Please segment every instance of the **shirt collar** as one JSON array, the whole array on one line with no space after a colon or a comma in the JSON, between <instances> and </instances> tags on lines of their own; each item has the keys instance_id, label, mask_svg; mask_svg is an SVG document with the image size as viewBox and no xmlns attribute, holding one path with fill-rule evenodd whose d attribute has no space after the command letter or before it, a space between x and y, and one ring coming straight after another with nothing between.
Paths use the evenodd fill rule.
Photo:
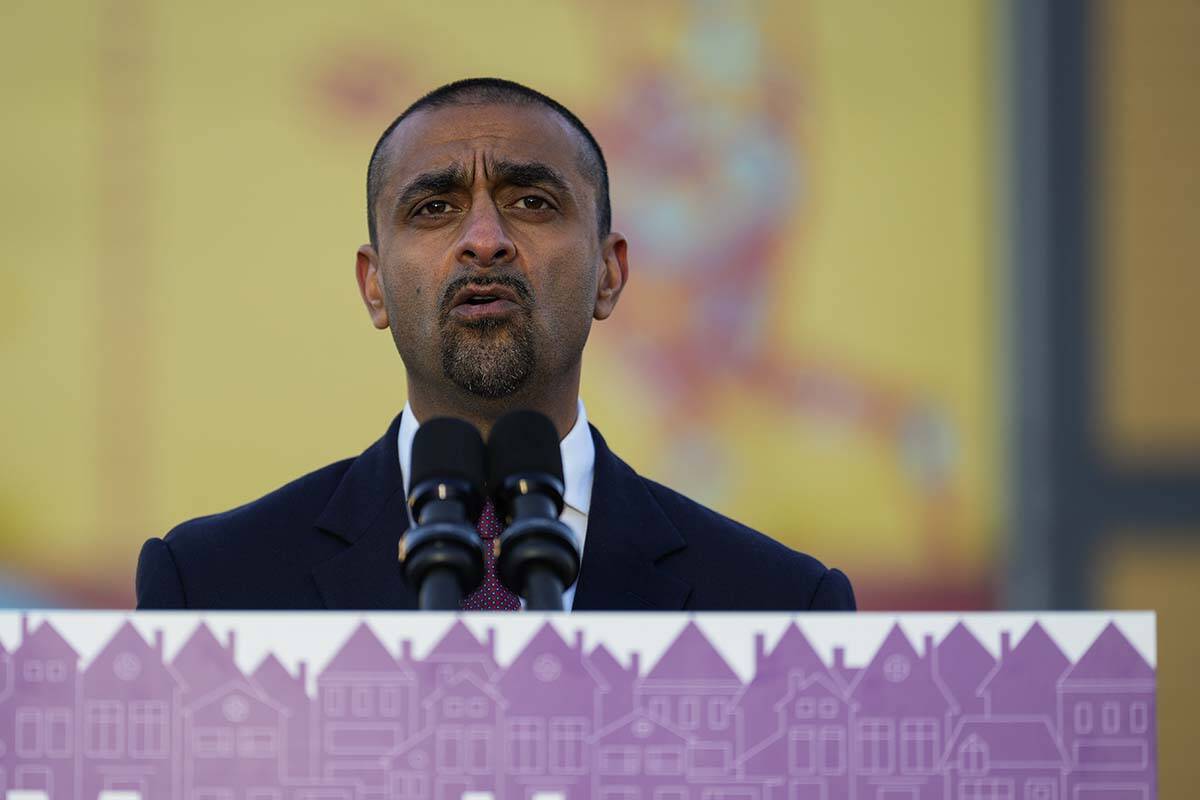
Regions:
<instances>
[{"instance_id":1,"label":"shirt collar","mask_svg":"<svg viewBox=\"0 0 1200 800\"><path fill-rule=\"evenodd\" d=\"M583 402L579 398L576 423L560 443L564 475L564 504L585 516L589 513L595 457L595 449ZM398 433L398 452L407 498L410 488L411 456L413 440L420 424L407 401L401 417Z\"/></svg>"}]
</instances>

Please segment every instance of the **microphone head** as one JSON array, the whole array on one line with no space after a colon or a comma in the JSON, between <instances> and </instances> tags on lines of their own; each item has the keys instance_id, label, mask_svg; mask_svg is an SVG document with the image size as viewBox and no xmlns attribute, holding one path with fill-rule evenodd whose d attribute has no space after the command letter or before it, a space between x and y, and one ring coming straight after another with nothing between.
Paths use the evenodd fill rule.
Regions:
<instances>
[{"instance_id":1,"label":"microphone head","mask_svg":"<svg viewBox=\"0 0 1200 800\"><path fill-rule=\"evenodd\" d=\"M496 422L489 437L487 452L489 490L500 510L508 508L508 502L513 496L533 491L549 495L561 513L564 477L559 437L554 424L545 416L535 411L521 410L509 413Z\"/></svg>"},{"instance_id":2,"label":"microphone head","mask_svg":"<svg viewBox=\"0 0 1200 800\"><path fill-rule=\"evenodd\" d=\"M410 483L411 491L409 501L415 519L419 520L421 508L431 500L453 499L463 503L472 522L478 517L482 504L485 469L485 446L479 431L469 423L455 418L443 417L429 420L420 426L413 440Z\"/></svg>"}]
</instances>

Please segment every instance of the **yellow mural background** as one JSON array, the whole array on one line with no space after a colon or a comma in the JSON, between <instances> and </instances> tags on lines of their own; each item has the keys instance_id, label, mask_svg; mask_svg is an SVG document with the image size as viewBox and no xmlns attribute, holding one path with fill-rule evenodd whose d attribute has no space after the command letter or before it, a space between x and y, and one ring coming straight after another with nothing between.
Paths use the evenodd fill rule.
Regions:
<instances>
[{"instance_id":1,"label":"yellow mural background","mask_svg":"<svg viewBox=\"0 0 1200 800\"><path fill-rule=\"evenodd\" d=\"M242 504L311 469L358 452L379 436L405 399L402 369L389 337L372 330L355 291L352 254L365 237L363 182L367 158L378 132L421 92L458 77L493 74L529 84L573 108L611 151L615 225L639 228L646 203L634 163L620 160L641 124L616 112L655 75L676 106L724 133L693 141L710 172L744 133L737 120L762 120L765 146L784 146L795 195L724 191L729 174L682 180L692 238L726 217L747 222L729 235L770 242L756 262L753 301L734 322L751 343L734 352L708 309L738 300L740 239L721 238L731 258L689 274L691 241L631 239L631 284L615 318L596 327L585 358L584 397L592 420L635 468L851 573L864 606L990 604L1001 520L994 238L992 10L984 3L911 2L894 14L867 2L637 3L298 4L89 1L8 5L0 50L9 120L0 150L4 269L0 272L0 404L5 444L0 454L0 572L61 603L123 605L132 602L132 572L140 542L184 519ZM682 315L679 341L654 351L641 324L659 312ZM642 356L695 362L689 381L666 390ZM670 291L682 285L690 304L672 307ZM759 72L734 75L750 53Z\"/></svg>"}]
</instances>

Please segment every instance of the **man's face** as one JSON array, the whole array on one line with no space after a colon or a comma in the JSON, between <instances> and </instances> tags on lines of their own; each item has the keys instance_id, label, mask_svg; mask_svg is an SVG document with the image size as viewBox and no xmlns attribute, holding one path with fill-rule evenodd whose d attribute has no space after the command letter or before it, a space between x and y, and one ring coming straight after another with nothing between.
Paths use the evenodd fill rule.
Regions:
<instances>
[{"instance_id":1,"label":"man's face","mask_svg":"<svg viewBox=\"0 0 1200 800\"><path fill-rule=\"evenodd\" d=\"M389 327L411 379L432 387L447 381L474 396L496 400L576 372L592 319L610 315L626 276L624 239L613 233L603 241L598 238L595 189L584 173L581 139L554 111L538 106L475 104L419 111L404 121L389 138L382 153L385 169L375 207L378 248L360 247L358 265L359 287L377 328Z\"/></svg>"}]
</instances>

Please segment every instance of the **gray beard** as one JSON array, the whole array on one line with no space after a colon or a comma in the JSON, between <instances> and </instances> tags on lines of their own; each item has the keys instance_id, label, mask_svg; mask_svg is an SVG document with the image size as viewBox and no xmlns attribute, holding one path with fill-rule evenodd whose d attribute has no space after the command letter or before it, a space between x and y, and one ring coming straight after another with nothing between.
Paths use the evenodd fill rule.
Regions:
<instances>
[{"instance_id":1,"label":"gray beard","mask_svg":"<svg viewBox=\"0 0 1200 800\"><path fill-rule=\"evenodd\" d=\"M467 326L460 324L443 326L441 337L441 361L444 375L464 391L486 399L496 399L510 396L523 387L534 371L535 358L533 338L530 329L530 321L522 316L515 320L485 319Z\"/></svg>"}]
</instances>

